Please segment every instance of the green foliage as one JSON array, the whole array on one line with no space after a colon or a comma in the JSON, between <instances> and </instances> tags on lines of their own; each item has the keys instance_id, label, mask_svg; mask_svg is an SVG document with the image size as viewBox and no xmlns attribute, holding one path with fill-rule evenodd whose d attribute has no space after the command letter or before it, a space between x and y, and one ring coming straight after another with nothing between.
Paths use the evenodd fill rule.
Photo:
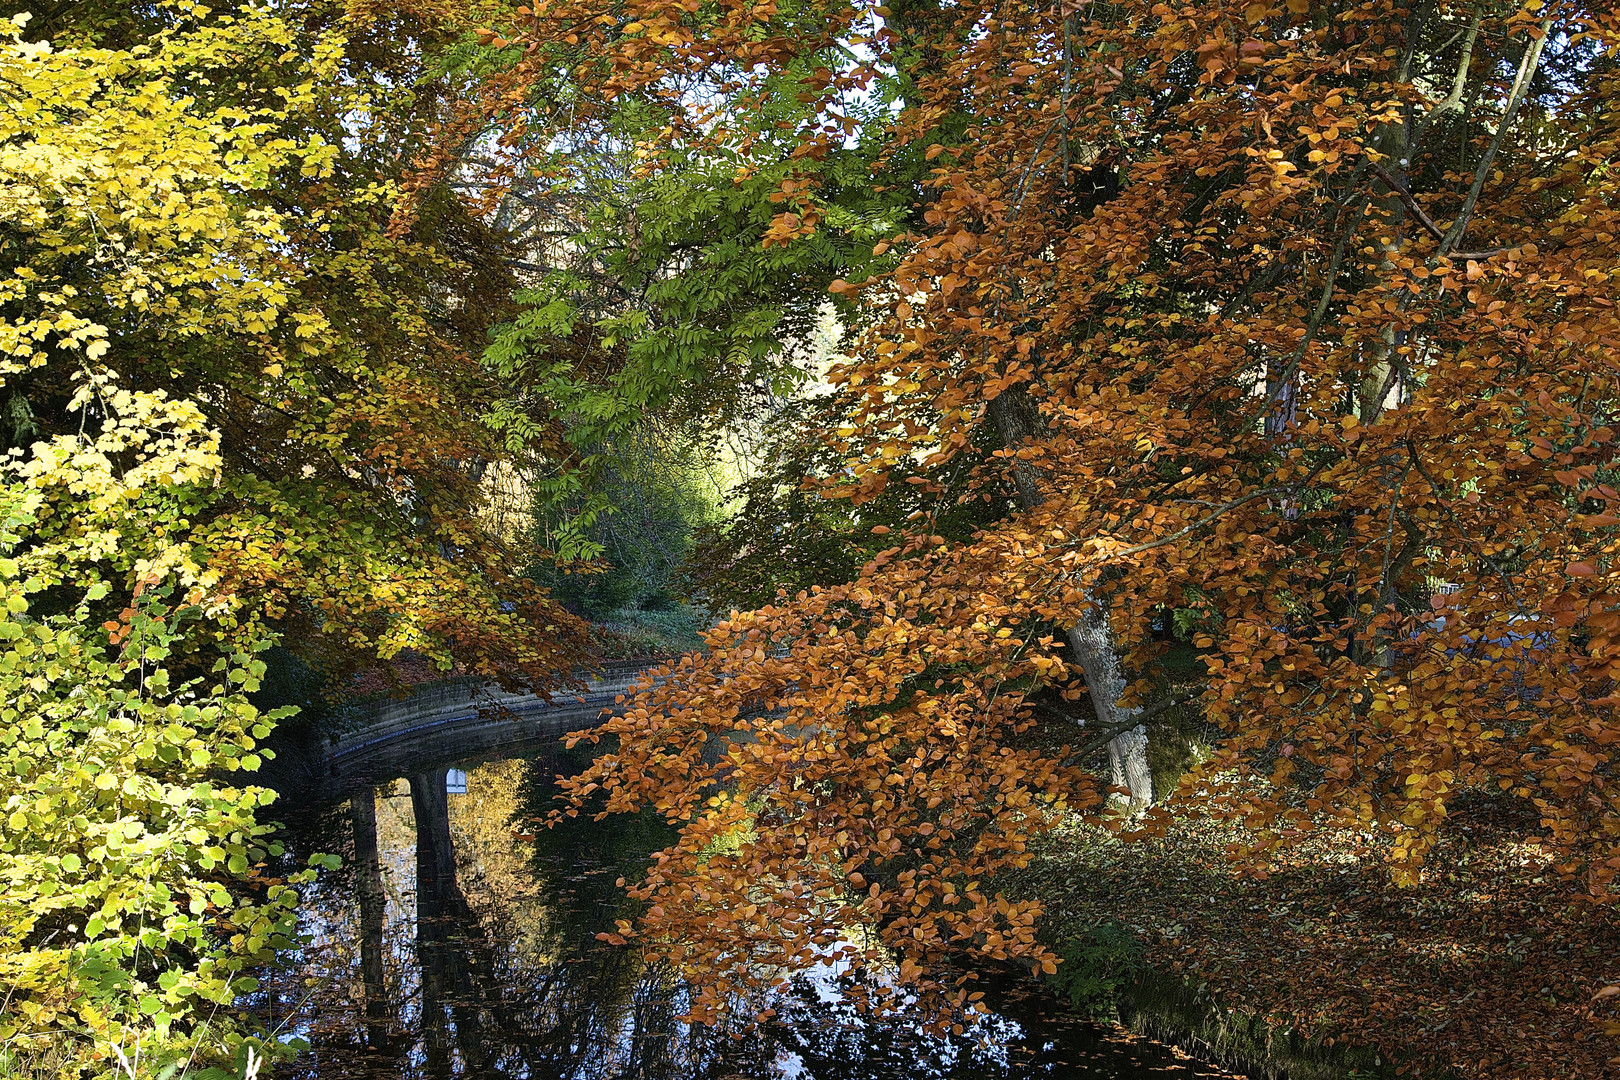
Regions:
<instances>
[{"instance_id":1,"label":"green foliage","mask_svg":"<svg viewBox=\"0 0 1620 1080\"><path fill-rule=\"evenodd\" d=\"M881 551L893 547L901 530L914 528L952 540L964 540L1008 510L1010 493L991 496L979 491L972 500L960 500L958 487L969 473L958 461L947 467L894 470L893 481L858 505L837 496L845 475L843 458L825 440L824 398L804 398L781 403L762 423L769 433L761 451L762 469L731 493L735 508L724 520L700 528L678 584L683 595L712 611L751 610L774 602L780 589L791 595L802 589L852 581L865 563Z\"/></svg>"},{"instance_id":2,"label":"green foliage","mask_svg":"<svg viewBox=\"0 0 1620 1080\"><path fill-rule=\"evenodd\" d=\"M702 649L704 645L701 635L713 621L706 610L682 604L672 604L654 609L629 609L611 613L601 620L602 626L617 639L609 643L611 652L626 657L671 656Z\"/></svg>"},{"instance_id":3,"label":"green foliage","mask_svg":"<svg viewBox=\"0 0 1620 1080\"><path fill-rule=\"evenodd\" d=\"M1049 979L1079 1009L1089 1015L1100 1018L1116 1018L1121 994L1136 977L1142 962L1142 947L1125 926L1108 920L1065 942L1056 950L1063 962Z\"/></svg>"},{"instance_id":4,"label":"green foliage","mask_svg":"<svg viewBox=\"0 0 1620 1080\"><path fill-rule=\"evenodd\" d=\"M1214 608L1210 597L1195 587L1184 588L1184 605L1171 610L1171 628L1176 639L1180 641L1191 641L1196 634L1213 632L1220 626L1220 615Z\"/></svg>"},{"instance_id":5,"label":"green foliage","mask_svg":"<svg viewBox=\"0 0 1620 1080\"><path fill-rule=\"evenodd\" d=\"M1175 635L1179 640L1188 640L1196 629L1201 628L1207 613L1197 609L1179 607L1172 610L1172 624Z\"/></svg>"},{"instance_id":6,"label":"green foliage","mask_svg":"<svg viewBox=\"0 0 1620 1080\"><path fill-rule=\"evenodd\" d=\"M255 815L274 793L224 779L259 767L258 743L287 709L262 714L247 701L264 671L259 642L220 658L208 676L178 680L167 665L187 623L204 617L199 608L175 605L173 586L140 588L118 619L93 629L89 604L106 590L98 585L70 614L36 617L28 600L37 583L21 579L16 558L0 559L6 607L0 619L0 897L0 983L7 993L0 1014L0 1039L65 1038L94 1060L145 1039L148 1062L192 1053L200 1039L203 1059L229 1051L230 1028L215 1017L208 1032L201 1024L255 983L245 972L291 942L295 881L261 878L258 867L279 850ZM24 538L29 519L10 489L0 550L10 554Z\"/></svg>"},{"instance_id":7,"label":"green foliage","mask_svg":"<svg viewBox=\"0 0 1620 1080\"><path fill-rule=\"evenodd\" d=\"M570 536L583 537L599 554L591 564L562 567L548 560L537 564L530 573L571 611L596 619L639 608L658 609L670 605L672 579L688 555L695 531L717 517L719 493L705 463L706 449L688 432L670 433L644 423L623 436L615 446L598 448L589 497L582 494L559 505L537 499L537 545L553 553L568 544Z\"/></svg>"},{"instance_id":8,"label":"green foliage","mask_svg":"<svg viewBox=\"0 0 1620 1080\"><path fill-rule=\"evenodd\" d=\"M577 133L525 151L534 171L553 178L546 189L513 196L522 206L566 201L566 213L539 216L550 230L569 233L565 244L537 240L532 284L515 294L520 313L495 331L484 361L515 391L489 411L485 422L516 444L551 434L563 465L537 484L541 505L558 512L553 549L560 560L591 559L605 550L592 531L600 515L617 505L596 474L612 467L612 451L653 413L674 424L726 422L751 409L766 394L791 392L808 377L794 348L814 334L835 278L864 278L880 261L873 246L899 231L905 204L898 192L875 192L870 182L871 151L852 145L814 162L794 155L792 131L802 117L792 77L780 76L781 88L762 114L745 118L755 128L744 148L696 150L668 144L664 113L638 100L623 101L608 129L587 140ZM785 243L764 243L779 212L783 181L802 176L798 183L816 186L824 205L820 229ZM642 160L657 146L656 166Z\"/></svg>"},{"instance_id":9,"label":"green foliage","mask_svg":"<svg viewBox=\"0 0 1620 1080\"><path fill-rule=\"evenodd\" d=\"M208 103L175 87L208 66L254 64L272 78L297 65L289 26L256 9L239 18L167 29L130 53L23 43L14 20L0 37L1 124L10 176L0 206L12 274L0 287L7 313L0 327L0 381L8 389L9 440L37 440L0 461L0 894L0 1040L33 1067L159 1072L168 1060L228 1061L244 1040L217 1012L254 984L247 972L290 941L295 881L262 879L257 867L274 848L256 814L271 793L227 779L259 767L258 743L286 710L261 713L248 700L263 672L264 636L220 632L232 609L187 532L218 498L222 439L199 403L114 366L123 356L265 333L287 298L282 276L265 266L287 239L279 221L240 199L278 170L317 175L330 155L320 138L293 144L270 134L314 99L307 85L259 108ZM324 42L304 74L329 72L336 53Z\"/></svg>"},{"instance_id":10,"label":"green foliage","mask_svg":"<svg viewBox=\"0 0 1620 1080\"><path fill-rule=\"evenodd\" d=\"M427 119L412 113L413 49L378 50L376 35L338 0L312 0L283 8L160 0L121 20L110 4L58 9L43 24L53 41L26 41L17 23L0 24L0 128L9 182L0 191L0 310L0 432L24 455L30 481L46 502L62 507L59 547L37 550L39 568L69 584L131 580L139 568L155 568L216 597L212 649L238 630L253 638L279 633L335 671L408 649L439 664L542 680L572 661L557 655L571 622L532 590L475 522L483 497L469 464L502 460L495 436L480 419L502 390L475 357L513 285L492 233L445 191L424 202L413 237L387 235L400 170Z\"/></svg>"}]
</instances>

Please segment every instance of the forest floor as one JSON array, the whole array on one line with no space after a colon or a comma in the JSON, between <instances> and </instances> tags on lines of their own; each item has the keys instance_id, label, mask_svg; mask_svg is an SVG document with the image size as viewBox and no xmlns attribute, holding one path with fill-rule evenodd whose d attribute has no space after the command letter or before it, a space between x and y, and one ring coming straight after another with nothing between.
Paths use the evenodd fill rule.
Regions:
<instances>
[{"instance_id":1,"label":"forest floor","mask_svg":"<svg viewBox=\"0 0 1620 1080\"><path fill-rule=\"evenodd\" d=\"M1302 839L1260 875L1237 867L1224 854L1236 830L1196 820L1181 821L1162 839L1124 841L1079 822L1050 836L1015 890L1044 900L1050 941L1072 942L1111 922L1125 924L1149 967L1206 988L1218 1005L1259 1018L1274 1031L1291 1029L1324 1046L1361 1046L1414 1076L1531 1080L1620 1077L1620 993L1599 994L1620 982L1620 921L1613 910L1573 902L1570 887L1498 803L1482 802L1458 809L1419 886L1395 887L1378 855L1323 835Z\"/></svg>"}]
</instances>

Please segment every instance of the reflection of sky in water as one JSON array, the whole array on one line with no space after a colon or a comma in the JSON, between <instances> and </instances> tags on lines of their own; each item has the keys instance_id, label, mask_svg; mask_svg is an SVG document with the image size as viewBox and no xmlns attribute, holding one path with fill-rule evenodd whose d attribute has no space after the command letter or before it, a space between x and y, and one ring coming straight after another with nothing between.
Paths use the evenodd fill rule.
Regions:
<instances>
[{"instance_id":1,"label":"reflection of sky in water","mask_svg":"<svg viewBox=\"0 0 1620 1080\"><path fill-rule=\"evenodd\" d=\"M631 819L575 824L527 843L513 838L513 824L549 808L549 778L566 767L546 752L533 761L499 761L467 768L466 794L444 794L444 769L403 781L377 788L375 822L381 897L381 933L365 938L363 868L354 865L353 825L346 805L324 810L292 829L292 857L300 861L312 851L338 851L346 865L307 890L300 928L308 940L269 978L253 1005L286 1038L303 1037L312 1048L277 1077L502 1077L553 1080L731 1080L772 1077L782 1080L852 1080L1057 1077L1135 1079L1218 1075L1164 1048L1062 1016L1051 1001L1027 984L980 981L993 1011L964 1018L960 1037L927 1036L915 1008L876 1016L860 1014L843 991L844 966L816 965L740 1013L771 1006L777 1016L757 1029L711 1029L681 1024L687 996L669 973L644 966L631 950L600 945L593 937L626 915L615 881L661 844L657 825ZM380 962L384 983L368 1019L364 957ZM417 810L427 823L418 837Z\"/></svg>"}]
</instances>

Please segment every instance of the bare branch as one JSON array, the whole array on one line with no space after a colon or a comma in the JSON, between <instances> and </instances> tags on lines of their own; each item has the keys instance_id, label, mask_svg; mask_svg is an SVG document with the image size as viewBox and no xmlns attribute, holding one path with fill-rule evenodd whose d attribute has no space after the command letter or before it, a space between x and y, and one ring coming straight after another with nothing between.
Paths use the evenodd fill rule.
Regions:
<instances>
[{"instance_id":1,"label":"bare branch","mask_svg":"<svg viewBox=\"0 0 1620 1080\"><path fill-rule=\"evenodd\" d=\"M1441 242L1438 254L1444 257L1460 241L1472 216L1491 165L1527 94L1530 83L1538 67L1552 23L1550 18L1540 23L1540 34L1531 41L1522 59L1503 115L1491 143L1477 167L1469 193L1455 220Z\"/></svg>"},{"instance_id":2,"label":"bare branch","mask_svg":"<svg viewBox=\"0 0 1620 1080\"><path fill-rule=\"evenodd\" d=\"M1436 239L1444 242L1446 235L1427 214L1409 191L1402 187L1397 179L1380 165L1373 163L1371 168L1414 214L1425 230ZM1444 256L1455 261L1483 261L1518 249L1522 244L1474 252L1454 252Z\"/></svg>"},{"instance_id":3,"label":"bare branch","mask_svg":"<svg viewBox=\"0 0 1620 1080\"><path fill-rule=\"evenodd\" d=\"M1269 414L1270 410L1299 369L1303 359L1325 320L1335 288L1345 251L1365 212L1369 200L1362 195L1352 220L1337 241L1329 263L1322 292L1317 305L1307 323L1306 330L1288 363L1278 377L1275 389L1269 393L1260 411L1261 416Z\"/></svg>"},{"instance_id":4,"label":"bare branch","mask_svg":"<svg viewBox=\"0 0 1620 1080\"><path fill-rule=\"evenodd\" d=\"M1128 719L1100 729L1087 727L1082 720L1045 705L1039 706L1042 710L1072 722L1087 730L1096 730L1098 734L1071 754L1069 760L1076 761L1083 760L1104 747L1119 735L1143 724L1169 710L1190 700L1190 697L1172 697L1145 708Z\"/></svg>"},{"instance_id":5,"label":"bare branch","mask_svg":"<svg viewBox=\"0 0 1620 1080\"><path fill-rule=\"evenodd\" d=\"M1424 116L1408 148L1408 154L1414 154L1430 127L1446 112L1463 109L1463 100L1474 48L1477 38L1483 13L1483 4L1475 6L1470 24L1466 31L1466 37L1451 91L1446 97Z\"/></svg>"}]
</instances>

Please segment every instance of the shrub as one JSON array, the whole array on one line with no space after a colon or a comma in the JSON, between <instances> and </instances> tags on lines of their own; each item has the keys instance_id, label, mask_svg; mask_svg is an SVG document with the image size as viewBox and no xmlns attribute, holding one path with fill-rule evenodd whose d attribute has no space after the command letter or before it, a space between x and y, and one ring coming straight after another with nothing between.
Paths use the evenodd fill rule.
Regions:
<instances>
[{"instance_id":1,"label":"shrub","mask_svg":"<svg viewBox=\"0 0 1620 1080\"><path fill-rule=\"evenodd\" d=\"M1050 980L1077 1008L1091 1016L1101 1018L1117 1018L1120 993L1136 977L1141 961L1141 946L1126 927L1116 922L1104 921L1086 932L1067 941L1056 950L1062 962Z\"/></svg>"},{"instance_id":2,"label":"shrub","mask_svg":"<svg viewBox=\"0 0 1620 1080\"><path fill-rule=\"evenodd\" d=\"M278 850L254 815L275 793L229 780L259 765L256 743L282 711L261 714L247 701L265 667L253 647L220 659L210 677L175 681L167 664L181 624L199 612L169 604L172 588L142 589L111 628L93 629L86 604L70 614L33 617L14 560L0 558L6 609L0 613L0 873L0 1042L66 1062L110 1061L122 1047L154 1066L195 1055L200 1061L234 1052L243 1038L211 1015L255 984L243 973L291 942L295 882L262 877L261 862Z\"/></svg>"}]
</instances>

